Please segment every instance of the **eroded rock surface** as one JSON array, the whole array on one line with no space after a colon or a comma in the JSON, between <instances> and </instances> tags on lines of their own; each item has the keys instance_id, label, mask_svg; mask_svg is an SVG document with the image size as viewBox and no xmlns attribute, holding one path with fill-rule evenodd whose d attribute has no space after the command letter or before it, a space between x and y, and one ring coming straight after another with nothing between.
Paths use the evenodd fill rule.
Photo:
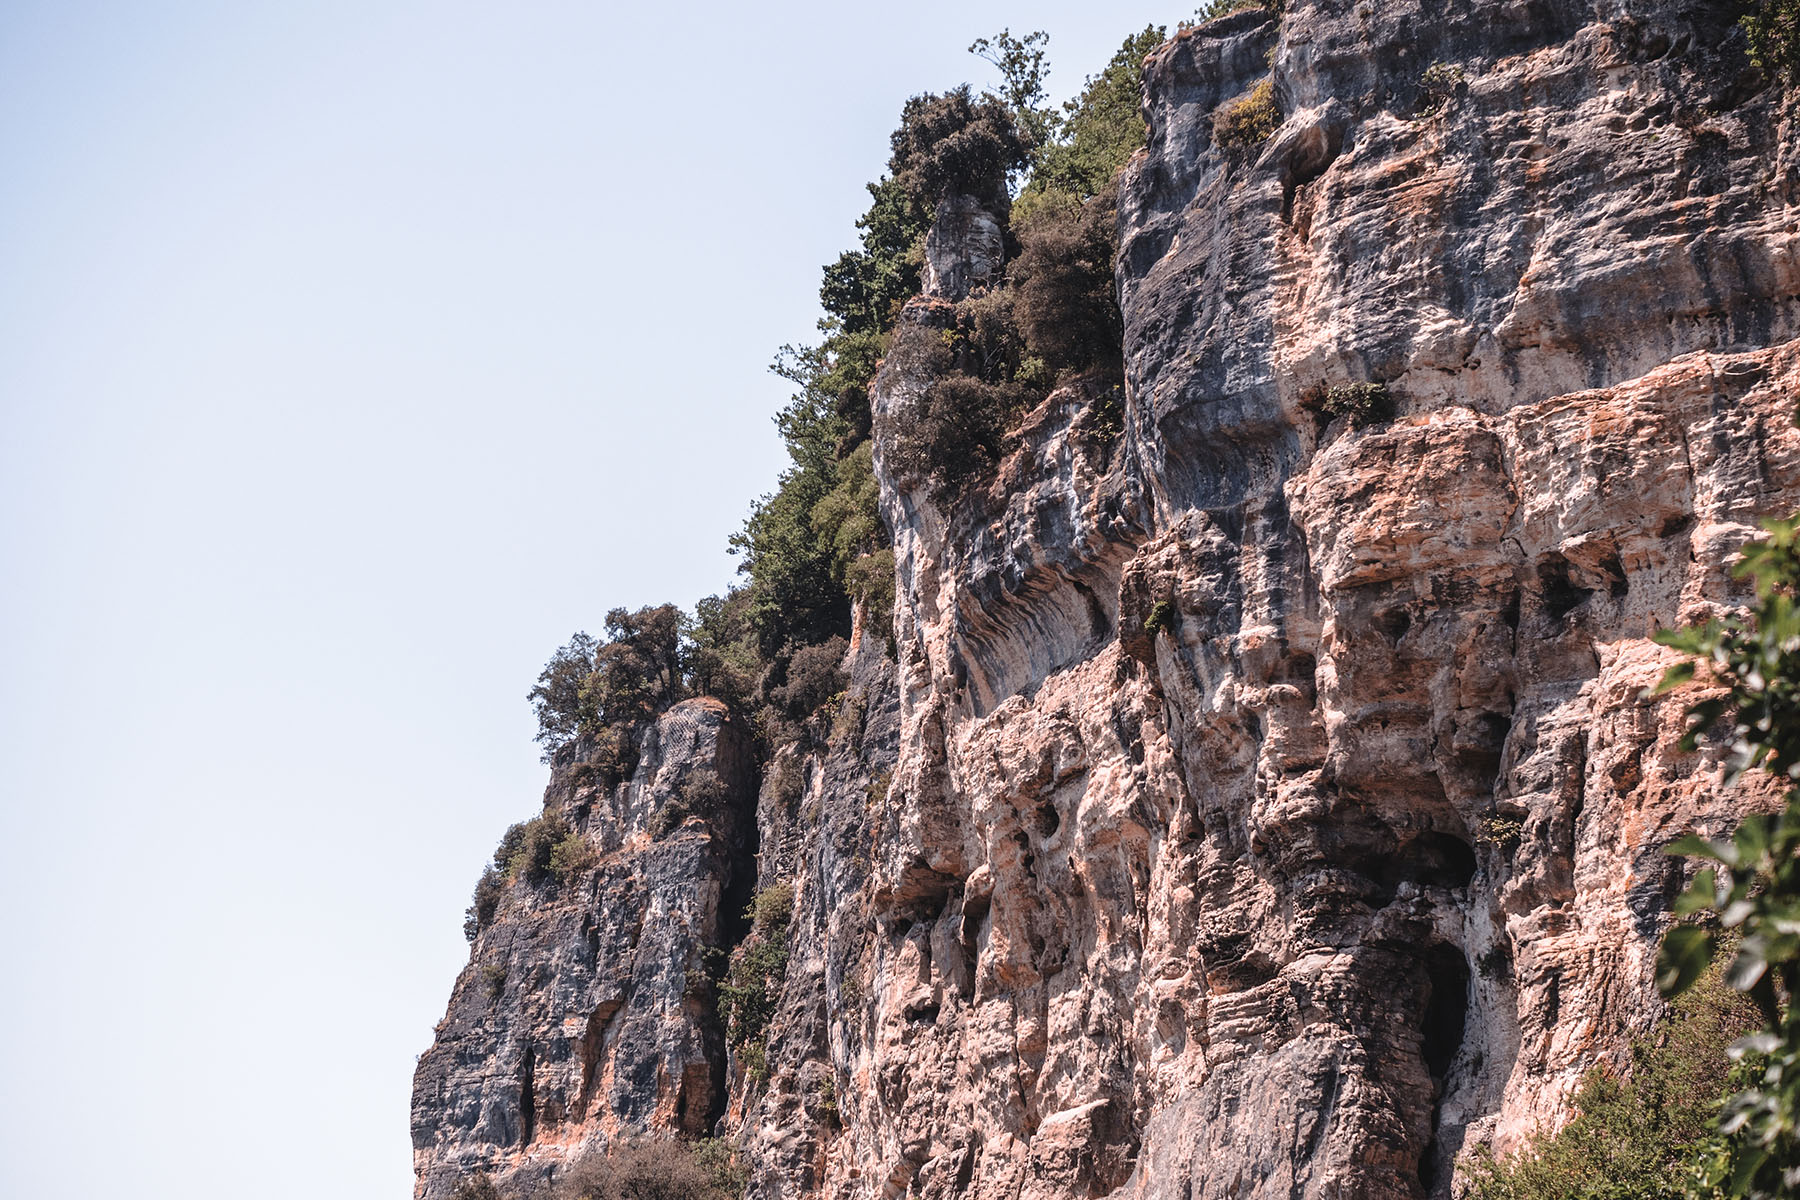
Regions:
<instances>
[{"instance_id":1,"label":"eroded rock surface","mask_svg":"<svg viewBox=\"0 0 1800 1200\"><path fill-rule=\"evenodd\" d=\"M684 1012L667 966L714 938L733 834L689 830L697 891L650 867L634 800L611 818L628 831L589 896L525 913L486 932L421 1077L415 1116L424 1194L473 1161L532 1163L627 1118L673 1130L686 1074L746 1152L753 1198L1447 1197L1457 1155L1480 1141L1502 1149L1563 1115L1578 1078L1657 1017L1649 968L1681 870L1658 850L1680 832L1724 828L1756 793L1724 790L1716 760L1676 750L1685 696L1641 699L1671 659L1649 636L1743 600L1725 565L1761 518L1800 506L1800 140L1794 109L1749 64L1724 8L1657 1L1415 3L1361 0L1239 12L1183 34L1151 55L1146 88L1150 143L1125 171L1119 203L1127 375L1122 432L1101 419L1091 390L1062 388L1028 417L997 477L947 501L887 469L894 415L922 383L890 366L875 385L876 464L898 569L893 661L868 629L851 655L853 720L776 756L803 784L762 785L760 882L796 884L788 976L764 1082L715 1057L716 1030ZM613 1065L595 1117L560 1116L555 1135L508 1128L527 1052L534 1096L585 1094L564 1021L591 1021L641 970L655 1039L641 1092ZM992 251L970 213L934 230L930 306L957 296ZM1271 73L1284 120L1261 146L1228 151L1213 143L1213 113ZM694 931L686 941L633 936L647 871ZM1394 408L1361 421L1321 411L1324 388L1384 383ZM490 1007L476 966L498 954L537 984Z\"/></svg>"},{"instance_id":2,"label":"eroded rock surface","mask_svg":"<svg viewBox=\"0 0 1800 1200\"><path fill-rule=\"evenodd\" d=\"M741 721L716 700L695 698L670 709L646 733L633 780L611 789L589 783L581 748L559 761L546 796L546 811L564 816L597 855L593 864L568 879L516 880L506 891L494 921L478 935L432 1046L418 1062L413 1094L413 1139L419 1198L440 1200L477 1171L486 1171L511 1194L526 1194L571 1157L648 1129L697 1135L709 1132L726 1107L726 1050L707 973L707 953L730 946L748 893L747 861L753 842L754 765ZM723 785L676 825L665 815L672 801L689 797L698 772L712 772Z\"/></svg>"}]
</instances>

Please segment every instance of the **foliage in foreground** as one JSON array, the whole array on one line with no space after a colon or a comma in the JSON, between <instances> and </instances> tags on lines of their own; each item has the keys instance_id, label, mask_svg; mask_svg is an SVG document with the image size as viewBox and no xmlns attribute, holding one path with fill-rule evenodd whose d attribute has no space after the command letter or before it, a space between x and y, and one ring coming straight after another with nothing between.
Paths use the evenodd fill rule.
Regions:
<instances>
[{"instance_id":1,"label":"foliage in foreground","mask_svg":"<svg viewBox=\"0 0 1800 1200\"><path fill-rule=\"evenodd\" d=\"M1632 1045L1629 1070L1620 1075L1598 1067L1585 1078L1573 1102L1577 1116L1559 1131L1505 1157L1479 1156L1465 1170L1466 1200L1682 1200L1716 1155L1721 1140L1714 1129L1719 1107L1731 1084L1727 1047L1756 1023L1754 1007L1725 985L1717 969L1672 1003L1669 1015L1654 1033Z\"/></svg>"},{"instance_id":2,"label":"foliage in foreground","mask_svg":"<svg viewBox=\"0 0 1800 1200\"><path fill-rule=\"evenodd\" d=\"M1663 693L1693 680L1700 662L1723 690L1691 706L1683 748L1693 750L1701 736L1728 726L1731 752L1729 779L1759 768L1782 780L1787 789L1783 808L1777 815L1751 814L1727 839L1682 838L1667 851L1709 861L1675 905L1678 916L1706 919L1678 925L1667 934L1658 962L1658 984L1666 994L1679 995L1692 988L1721 951L1720 926L1732 940L1724 982L1753 1001L1762 1026L1733 1046L1733 1055L1757 1055L1755 1075L1726 1102L1719 1128L1726 1138L1713 1165L1712 1181L1725 1196L1766 1200L1800 1193L1800 1016L1792 1002L1800 980L1800 748L1800 609L1794 594L1800 583L1800 522L1800 518L1765 522L1766 538L1745 547L1733 574L1755 579L1755 600L1750 616L1657 635L1658 641L1694 657L1670 669L1656 690Z\"/></svg>"}]
</instances>

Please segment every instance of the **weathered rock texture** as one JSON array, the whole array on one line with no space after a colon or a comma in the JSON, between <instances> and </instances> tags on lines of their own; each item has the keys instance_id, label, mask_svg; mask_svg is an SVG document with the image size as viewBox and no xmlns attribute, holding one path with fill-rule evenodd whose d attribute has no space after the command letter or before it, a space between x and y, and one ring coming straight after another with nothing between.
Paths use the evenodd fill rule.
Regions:
<instances>
[{"instance_id":1,"label":"weathered rock texture","mask_svg":"<svg viewBox=\"0 0 1800 1200\"><path fill-rule=\"evenodd\" d=\"M1723 5L1363 0L1238 13L1185 33L1151 56L1146 89L1150 142L1122 179L1119 281L1126 328L1125 430L1112 435L1079 388L1060 390L1028 418L997 478L949 503L899 484L883 463L894 414L922 383L890 367L875 387L877 467L897 558L896 662L868 635L853 653L852 717L832 736L777 756L804 784L762 788L760 881L798 884L788 981L763 1084L735 1072L729 1121L753 1168L752 1197L1416 1197L1449 1195L1455 1155L1481 1140L1503 1149L1563 1113L1578 1078L1657 1016L1649 966L1680 872L1658 849L1686 829L1717 830L1755 796L1725 791L1715 760L1675 749L1686 697L1640 698L1671 659L1648 636L1742 600L1725 564L1762 517L1800 505L1800 142L1794 110L1748 66ZM619 890L514 915L484 936L421 1078L415 1113L424 1196L470 1161L536 1162L627 1117L673 1129L684 1077L716 1108L720 1068L674 989L692 946L714 937L729 839L694 831L696 885L650 870L640 834L614 853ZM578 1116L582 1030L630 1003L657 1034L640 1093L609 1057L601 1118ZM1262 146L1228 153L1212 142L1213 112L1272 71L1284 123ZM695 931L654 965L625 881L649 874ZM1385 382L1397 411L1364 425L1319 411L1323 387ZM494 954L540 982L489 1007L475 972ZM566 1117L510 1127L523 1076ZM949 264L981 257L940 230L934 250ZM1420 81L1440 61L1459 82L1435 99Z\"/></svg>"},{"instance_id":2,"label":"weathered rock texture","mask_svg":"<svg viewBox=\"0 0 1800 1200\"><path fill-rule=\"evenodd\" d=\"M715 700L696 698L670 709L646 733L634 779L613 789L589 783L580 746L558 763L546 796L546 810L563 815L595 851L596 863L569 880L512 883L493 922L478 935L432 1046L419 1061L413 1090L413 1137L418 1196L437 1200L479 1170L520 1193L552 1173L569 1157L648 1128L698 1135L709 1131L726 1106L725 1050L712 995L707 952L729 946L748 895L746 865L752 843L753 763L740 721ZM709 801L658 837L668 805L691 795L695 773L711 770L725 788L705 790Z\"/></svg>"}]
</instances>

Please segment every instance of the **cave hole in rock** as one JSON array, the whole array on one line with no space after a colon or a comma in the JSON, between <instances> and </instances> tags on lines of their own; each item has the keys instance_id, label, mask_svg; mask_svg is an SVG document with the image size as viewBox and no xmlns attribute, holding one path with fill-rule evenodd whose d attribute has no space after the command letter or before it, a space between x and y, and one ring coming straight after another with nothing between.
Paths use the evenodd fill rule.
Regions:
<instances>
[{"instance_id":1,"label":"cave hole in rock","mask_svg":"<svg viewBox=\"0 0 1800 1200\"><path fill-rule=\"evenodd\" d=\"M1600 566L1608 578L1609 597L1616 600L1624 598L1629 592L1629 581L1620 556L1615 551L1608 556Z\"/></svg>"},{"instance_id":2,"label":"cave hole in rock","mask_svg":"<svg viewBox=\"0 0 1800 1200\"><path fill-rule=\"evenodd\" d=\"M904 1016L907 1021L922 1024L935 1024L941 1011L941 1004L935 1001L911 1004L904 1011Z\"/></svg>"},{"instance_id":3,"label":"cave hole in rock","mask_svg":"<svg viewBox=\"0 0 1800 1200\"><path fill-rule=\"evenodd\" d=\"M1404 842L1394 854L1383 859L1377 869L1379 881L1388 892L1399 882L1409 882L1428 887L1464 888L1472 881L1477 868L1477 859L1473 846L1466 840L1451 834L1428 830Z\"/></svg>"},{"instance_id":4,"label":"cave hole in rock","mask_svg":"<svg viewBox=\"0 0 1800 1200\"><path fill-rule=\"evenodd\" d=\"M1048 801L1043 801L1036 808L1036 822L1038 831L1042 837L1047 838L1054 836L1060 827L1061 819L1056 807Z\"/></svg>"},{"instance_id":5,"label":"cave hole in rock","mask_svg":"<svg viewBox=\"0 0 1800 1200\"><path fill-rule=\"evenodd\" d=\"M1470 972L1466 956L1459 947L1439 943L1428 952L1424 962L1428 991L1421 1023L1421 1055L1435 1087L1431 1118L1432 1134L1419 1158L1418 1174L1421 1187L1428 1196L1437 1194L1440 1159L1439 1124L1447 1076L1461 1046L1466 1026Z\"/></svg>"},{"instance_id":6,"label":"cave hole in rock","mask_svg":"<svg viewBox=\"0 0 1800 1200\"><path fill-rule=\"evenodd\" d=\"M534 1090L534 1051L528 1042L524 1049L521 1067L520 1098L520 1113L521 1147L529 1147L534 1135L536 1120L536 1106Z\"/></svg>"},{"instance_id":7,"label":"cave hole in rock","mask_svg":"<svg viewBox=\"0 0 1800 1200\"><path fill-rule=\"evenodd\" d=\"M1589 597L1592 591L1578 587L1573 580L1571 565L1562 555L1551 552L1538 562L1536 572L1540 595L1545 611L1551 619L1560 621Z\"/></svg>"},{"instance_id":8,"label":"cave hole in rock","mask_svg":"<svg viewBox=\"0 0 1800 1200\"><path fill-rule=\"evenodd\" d=\"M1422 1055L1433 1080L1441 1087L1463 1039L1467 1013L1470 972L1466 957L1460 948L1440 943L1427 953L1425 964L1428 986L1428 996L1422 1020Z\"/></svg>"},{"instance_id":9,"label":"cave hole in rock","mask_svg":"<svg viewBox=\"0 0 1800 1200\"><path fill-rule=\"evenodd\" d=\"M1289 656L1286 665L1286 678L1290 682L1310 687L1314 686L1316 677L1316 658L1311 654L1300 651Z\"/></svg>"},{"instance_id":10,"label":"cave hole in rock","mask_svg":"<svg viewBox=\"0 0 1800 1200\"><path fill-rule=\"evenodd\" d=\"M1394 607L1376 614L1374 621L1375 627L1392 642L1397 643L1410 629L1413 622L1410 614L1404 607Z\"/></svg>"},{"instance_id":11,"label":"cave hole in rock","mask_svg":"<svg viewBox=\"0 0 1800 1200\"><path fill-rule=\"evenodd\" d=\"M1503 621L1512 632L1516 633L1519 627L1521 611L1520 595L1519 591L1512 591L1507 594L1501 609L1501 616Z\"/></svg>"}]
</instances>

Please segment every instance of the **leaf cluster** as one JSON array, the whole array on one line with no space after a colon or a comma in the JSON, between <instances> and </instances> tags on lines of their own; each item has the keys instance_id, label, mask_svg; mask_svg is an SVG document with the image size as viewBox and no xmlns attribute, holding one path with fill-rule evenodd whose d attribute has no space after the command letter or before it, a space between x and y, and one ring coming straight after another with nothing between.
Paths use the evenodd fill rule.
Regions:
<instances>
[{"instance_id":1,"label":"leaf cluster","mask_svg":"<svg viewBox=\"0 0 1800 1200\"><path fill-rule=\"evenodd\" d=\"M1741 19L1740 23L1746 32L1750 59L1778 82L1789 84L1800 83L1800 0L1750 0L1750 10Z\"/></svg>"},{"instance_id":2,"label":"leaf cluster","mask_svg":"<svg viewBox=\"0 0 1800 1200\"><path fill-rule=\"evenodd\" d=\"M934 213L938 202L952 195L969 195L991 207L1003 208L1009 196L1008 179L1029 162L1029 138L1020 132L1007 102L991 94L976 95L966 83L941 94L925 94L909 99L903 109L900 127L892 134L889 170L911 203L924 213Z\"/></svg>"},{"instance_id":3,"label":"leaf cluster","mask_svg":"<svg viewBox=\"0 0 1800 1200\"><path fill-rule=\"evenodd\" d=\"M1793 597L1800 582L1800 518L1764 522L1765 537L1745 548L1733 573L1755 580L1755 602L1749 616L1656 635L1658 641L1694 657L1671 668L1651 694L1661 694L1693 681L1701 663L1722 690L1690 706L1682 747L1692 750L1709 731L1727 729L1731 779L1755 768L1773 773L1788 787L1780 813L1748 815L1727 838L1683 837L1666 852L1707 861L1674 906L1678 916L1692 919L1669 930L1658 958L1658 987L1671 996L1688 990L1720 951L1720 928L1735 939L1724 981L1754 1002L1764 1026L1734 1045L1733 1054L1758 1056L1759 1076L1728 1100L1719 1130L1726 1136L1717 1182L1727 1196L1757 1198L1794 1195L1800 1188L1800 1018L1791 1002L1800 983L1800 749L1800 612Z\"/></svg>"}]
</instances>

